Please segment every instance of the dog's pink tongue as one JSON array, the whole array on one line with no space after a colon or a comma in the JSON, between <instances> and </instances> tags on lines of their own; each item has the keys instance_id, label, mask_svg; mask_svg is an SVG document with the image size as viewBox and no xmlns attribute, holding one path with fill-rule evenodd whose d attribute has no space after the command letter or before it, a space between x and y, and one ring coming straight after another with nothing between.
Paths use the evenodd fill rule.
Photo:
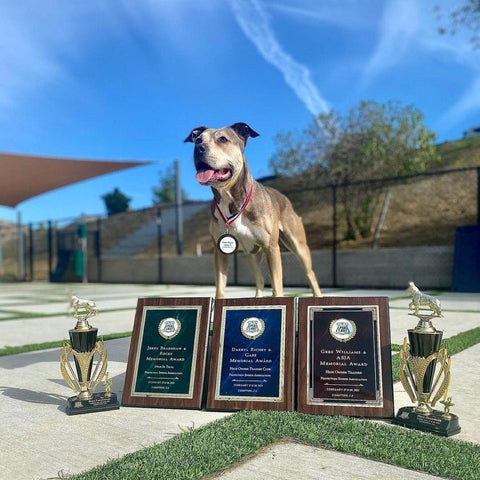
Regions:
<instances>
[{"instance_id":1,"label":"dog's pink tongue","mask_svg":"<svg viewBox=\"0 0 480 480\"><path fill-rule=\"evenodd\" d=\"M208 182L212 177L215 173L215 170L211 169L207 169L203 170L198 170L195 178L199 183L204 184Z\"/></svg>"}]
</instances>

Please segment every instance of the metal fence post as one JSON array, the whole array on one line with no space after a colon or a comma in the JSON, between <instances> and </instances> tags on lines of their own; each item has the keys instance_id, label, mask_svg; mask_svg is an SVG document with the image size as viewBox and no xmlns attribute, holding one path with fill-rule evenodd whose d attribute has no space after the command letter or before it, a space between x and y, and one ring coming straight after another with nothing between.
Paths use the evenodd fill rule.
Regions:
<instances>
[{"instance_id":1,"label":"metal fence post","mask_svg":"<svg viewBox=\"0 0 480 480\"><path fill-rule=\"evenodd\" d=\"M480 224L480 167L477 167L477 224Z\"/></svg>"},{"instance_id":2,"label":"metal fence post","mask_svg":"<svg viewBox=\"0 0 480 480\"><path fill-rule=\"evenodd\" d=\"M17 210L17 241L18 273L18 281L25 281L25 268L24 236L23 232L21 212Z\"/></svg>"},{"instance_id":3,"label":"metal fence post","mask_svg":"<svg viewBox=\"0 0 480 480\"><path fill-rule=\"evenodd\" d=\"M333 208L332 221L333 234L332 243L332 279L333 287L336 288L337 286L337 185L332 185L332 204Z\"/></svg>"},{"instance_id":4,"label":"metal fence post","mask_svg":"<svg viewBox=\"0 0 480 480\"><path fill-rule=\"evenodd\" d=\"M49 276L48 278L50 282L51 280L52 274L53 252L53 240L52 221L48 219L48 232L47 236L48 248L48 267Z\"/></svg>"},{"instance_id":5,"label":"metal fence post","mask_svg":"<svg viewBox=\"0 0 480 480\"><path fill-rule=\"evenodd\" d=\"M88 240L87 225L85 216L82 216L81 222L78 229L80 245L82 254L82 263L83 267L82 272L82 283L88 283Z\"/></svg>"},{"instance_id":6,"label":"metal fence post","mask_svg":"<svg viewBox=\"0 0 480 480\"><path fill-rule=\"evenodd\" d=\"M31 222L29 225L29 261L30 277L30 281L34 281L34 242L33 225Z\"/></svg>"},{"instance_id":7,"label":"metal fence post","mask_svg":"<svg viewBox=\"0 0 480 480\"><path fill-rule=\"evenodd\" d=\"M0 281L4 273L3 264L3 260L2 241L2 227L0 223Z\"/></svg>"},{"instance_id":8,"label":"metal fence post","mask_svg":"<svg viewBox=\"0 0 480 480\"><path fill-rule=\"evenodd\" d=\"M160 205L157 208L157 215L156 219L157 227L157 244L158 266L158 283L163 283L162 264L162 211Z\"/></svg>"},{"instance_id":9,"label":"metal fence post","mask_svg":"<svg viewBox=\"0 0 480 480\"><path fill-rule=\"evenodd\" d=\"M180 175L180 163L178 159L175 162L175 196L176 218L176 235L177 255L183 255L183 212L182 210L183 206L182 201L181 182Z\"/></svg>"},{"instance_id":10,"label":"metal fence post","mask_svg":"<svg viewBox=\"0 0 480 480\"><path fill-rule=\"evenodd\" d=\"M97 280L100 284L102 281L102 247L101 243L102 239L101 234L101 230L102 222L101 217L98 217L97 219L96 244L97 269Z\"/></svg>"}]
</instances>

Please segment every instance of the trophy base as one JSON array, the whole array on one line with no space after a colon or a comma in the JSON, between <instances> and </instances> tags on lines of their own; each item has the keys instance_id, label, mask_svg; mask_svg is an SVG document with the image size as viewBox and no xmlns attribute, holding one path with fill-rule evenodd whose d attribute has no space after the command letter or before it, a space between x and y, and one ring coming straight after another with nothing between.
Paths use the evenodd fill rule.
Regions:
<instances>
[{"instance_id":1,"label":"trophy base","mask_svg":"<svg viewBox=\"0 0 480 480\"><path fill-rule=\"evenodd\" d=\"M80 399L76 396L70 397L67 401L66 413L69 415L74 415L119 409L120 405L117 399L117 395L114 393L110 393L108 397L105 392L100 392L98 393L93 393L91 398L87 400Z\"/></svg>"},{"instance_id":2,"label":"trophy base","mask_svg":"<svg viewBox=\"0 0 480 480\"><path fill-rule=\"evenodd\" d=\"M450 414L450 418L445 418L442 411L435 410L429 415L420 414L415 411L415 407L404 407L399 409L398 413L393 422L398 425L410 428L424 431L447 437L457 434L461 431L457 415Z\"/></svg>"}]
</instances>

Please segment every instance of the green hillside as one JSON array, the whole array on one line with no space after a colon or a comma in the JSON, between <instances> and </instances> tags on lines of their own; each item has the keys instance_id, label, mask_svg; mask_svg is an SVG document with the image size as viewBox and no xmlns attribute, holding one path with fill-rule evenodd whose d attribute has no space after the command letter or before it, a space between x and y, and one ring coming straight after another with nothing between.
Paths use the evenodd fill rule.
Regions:
<instances>
[{"instance_id":1,"label":"green hillside","mask_svg":"<svg viewBox=\"0 0 480 480\"><path fill-rule=\"evenodd\" d=\"M449 168L480 165L480 136L476 137L473 137L450 142L445 142L437 145L437 150L441 157L443 166Z\"/></svg>"}]
</instances>

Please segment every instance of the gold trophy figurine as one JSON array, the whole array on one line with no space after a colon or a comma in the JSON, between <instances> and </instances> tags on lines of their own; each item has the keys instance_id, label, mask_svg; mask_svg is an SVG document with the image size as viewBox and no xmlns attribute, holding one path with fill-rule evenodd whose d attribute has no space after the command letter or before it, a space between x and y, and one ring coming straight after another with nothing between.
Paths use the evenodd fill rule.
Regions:
<instances>
[{"instance_id":1,"label":"gold trophy figurine","mask_svg":"<svg viewBox=\"0 0 480 480\"><path fill-rule=\"evenodd\" d=\"M412 297L408 308L414 312L409 314L417 317L419 321L414 329L408 329L408 342L405 336L403 347L399 353L400 365L400 379L405 390L416 407L404 407L400 409L394 421L396 424L445 436L455 435L461 431L458 421L458 417L450 412L450 407L453 406L452 397L447 397L451 376L450 372L451 358L448 354L446 344L441 344L443 332L436 329L432 323L432 318L443 317L440 301L434 297L423 293L410 281L407 291ZM439 400L445 406L444 413L433 408Z\"/></svg>"},{"instance_id":2,"label":"gold trophy figurine","mask_svg":"<svg viewBox=\"0 0 480 480\"><path fill-rule=\"evenodd\" d=\"M104 343L97 339L98 329L90 325L89 318L98 314L95 302L72 295L70 304L73 311L73 316L77 321L75 328L69 330L70 343L65 341L60 353L60 370L65 381L74 391L76 395L67 399L66 413L70 415L88 413L107 410L118 409L119 405L116 394L111 391L112 380L108 380L107 365L107 352ZM105 376L106 392L94 393L95 390Z\"/></svg>"}]
</instances>

